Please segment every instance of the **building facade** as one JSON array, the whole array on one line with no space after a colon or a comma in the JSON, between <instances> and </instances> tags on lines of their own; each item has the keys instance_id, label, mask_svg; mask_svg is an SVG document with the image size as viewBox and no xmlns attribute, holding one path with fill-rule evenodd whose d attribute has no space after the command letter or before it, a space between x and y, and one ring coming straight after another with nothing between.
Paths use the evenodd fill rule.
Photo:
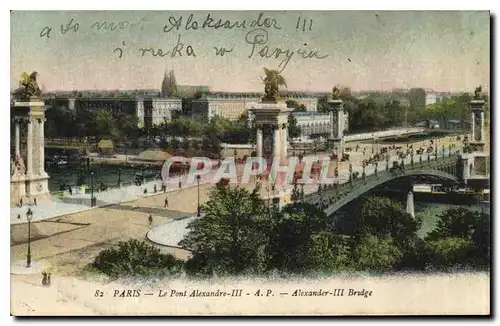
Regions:
<instances>
[{"instance_id":1,"label":"building facade","mask_svg":"<svg viewBox=\"0 0 500 326\"><path fill-rule=\"evenodd\" d=\"M169 122L181 115L182 111L182 99L160 98L147 98L145 99L137 99L136 104L136 111L135 113L139 121L138 122L139 127L146 127L157 126L165 122Z\"/></svg>"},{"instance_id":2,"label":"building facade","mask_svg":"<svg viewBox=\"0 0 500 326\"><path fill-rule=\"evenodd\" d=\"M238 119L251 108L261 100L257 97L242 97L238 98L230 97L205 97L192 102L192 118L201 121L210 121L213 117L218 116L231 120L236 120Z\"/></svg>"},{"instance_id":3,"label":"building facade","mask_svg":"<svg viewBox=\"0 0 500 326\"><path fill-rule=\"evenodd\" d=\"M213 117L218 116L231 120L236 120L246 113L258 103L261 101L261 96L254 94L245 95L245 94L218 94L214 95L208 95L192 102L192 117L197 120L204 121L210 121ZM303 104L307 111L316 112L317 110L317 99L310 97L287 97L282 99L284 101L291 99L297 101L298 104Z\"/></svg>"},{"instance_id":4,"label":"building facade","mask_svg":"<svg viewBox=\"0 0 500 326\"><path fill-rule=\"evenodd\" d=\"M330 116L328 113L314 112L295 112L291 114L293 114L297 121L297 125L300 129L300 138L307 137L317 134L329 134L330 130ZM349 117L347 111L344 114L344 120L343 124L344 128L344 132L348 131L349 121Z\"/></svg>"},{"instance_id":5,"label":"building facade","mask_svg":"<svg viewBox=\"0 0 500 326\"><path fill-rule=\"evenodd\" d=\"M113 116L126 115L133 115L138 117L138 127L151 127L161 124L164 120L169 121L176 118L182 111L182 99L163 98L159 97L143 98L132 97L116 98L92 97L81 97L73 98L67 97L61 98L55 98L56 105L66 107L70 110L76 111L83 110L110 110Z\"/></svg>"}]
</instances>

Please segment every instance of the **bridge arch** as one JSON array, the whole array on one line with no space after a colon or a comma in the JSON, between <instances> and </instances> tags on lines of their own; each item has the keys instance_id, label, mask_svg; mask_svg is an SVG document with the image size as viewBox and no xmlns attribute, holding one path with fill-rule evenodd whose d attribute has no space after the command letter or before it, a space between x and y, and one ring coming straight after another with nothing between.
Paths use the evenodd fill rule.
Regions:
<instances>
[{"instance_id":1,"label":"bridge arch","mask_svg":"<svg viewBox=\"0 0 500 326\"><path fill-rule=\"evenodd\" d=\"M401 173L398 174L386 173L377 177L372 175L369 176L366 181L359 181L358 185L352 188L348 185L343 186L349 190L345 196L334 202L328 205L324 211L328 217L344 206L365 193L389 181L410 176L423 175L432 176L452 181L458 181L458 177L443 171L432 169L413 169L403 174ZM319 203L321 203L320 199Z\"/></svg>"}]
</instances>

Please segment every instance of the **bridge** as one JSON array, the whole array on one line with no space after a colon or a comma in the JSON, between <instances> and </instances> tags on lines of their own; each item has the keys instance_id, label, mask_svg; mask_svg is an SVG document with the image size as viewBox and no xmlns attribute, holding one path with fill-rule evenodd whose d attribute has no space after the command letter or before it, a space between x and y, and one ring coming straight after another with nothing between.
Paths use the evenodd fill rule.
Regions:
<instances>
[{"instance_id":1,"label":"bridge","mask_svg":"<svg viewBox=\"0 0 500 326\"><path fill-rule=\"evenodd\" d=\"M413 176L431 176L455 182L463 180L463 166L461 159L460 151L447 150L443 148L442 150L436 150L432 153L428 153L420 155L408 155L407 157L390 162L389 156L386 156L386 161L379 161L369 165L363 165L361 177L359 173L353 172L353 168L351 165L349 171L347 180L339 178L337 182L329 185L324 189L305 196L304 202L312 204L321 209L329 216L333 214L344 206L365 193L383 184L395 179Z\"/></svg>"}]
</instances>

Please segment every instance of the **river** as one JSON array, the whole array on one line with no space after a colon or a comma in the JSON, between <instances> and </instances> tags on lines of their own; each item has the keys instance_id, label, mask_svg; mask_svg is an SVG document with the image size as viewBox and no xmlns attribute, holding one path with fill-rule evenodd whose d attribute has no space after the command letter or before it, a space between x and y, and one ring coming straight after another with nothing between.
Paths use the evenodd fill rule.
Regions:
<instances>
[{"instance_id":1,"label":"river","mask_svg":"<svg viewBox=\"0 0 500 326\"><path fill-rule=\"evenodd\" d=\"M94 172L94 184L99 185L102 183L108 186L116 186L118 183L119 173L119 169L121 169L120 178L122 183L133 182L135 177L135 173L142 171L140 167L121 166L111 165L92 165L90 170ZM45 168L50 177L49 182L49 189L51 192L60 190L60 185L71 186L76 185L78 176L80 172L79 165L69 165L62 167L50 166ZM88 173L84 173L85 179L84 183L89 184L90 182ZM147 170L160 171L160 168L153 168Z\"/></svg>"}]
</instances>

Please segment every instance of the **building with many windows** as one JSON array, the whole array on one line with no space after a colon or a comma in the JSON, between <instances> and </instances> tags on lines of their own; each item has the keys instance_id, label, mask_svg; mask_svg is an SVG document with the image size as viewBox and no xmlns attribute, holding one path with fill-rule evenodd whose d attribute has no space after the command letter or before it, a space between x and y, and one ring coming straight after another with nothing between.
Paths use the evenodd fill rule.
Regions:
<instances>
[{"instance_id":1,"label":"building with many windows","mask_svg":"<svg viewBox=\"0 0 500 326\"><path fill-rule=\"evenodd\" d=\"M215 115L232 120L236 120L238 119L261 100L262 95L257 93L221 93L219 94L210 94L193 101L192 106L192 117L197 120L204 121L210 121ZM291 99L295 100L299 105L303 104L307 111L317 111L317 98L307 97L291 96L282 98L283 101Z\"/></svg>"},{"instance_id":2,"label":"building with many windows","mask_svg":"<svg viewBox=\"0 0 500 326\"><path fill-rule=\"evenodd\" d=\"M59 97L55 99L55 105L67 107L70 110L78 111L81 110L108 110L112 112L113 116L124 115L135 115L138 119L138 125L141 127L150 127L158 125L165 121L170 121L178 116L182 111L182 100L178 99L155 97L140 98L136 97L111 98L99 97Z\"/></svg>"},{"instance_id":3,"label":"building with many windows","mask_svg":"<svg viewBox=\"0 0 500 326\"><path fill-rule=\"evenodd\" d=\"M297 125L300 129L300 137L308 137L312 135L324 134L328 135L330 131L330 117L329 113L315 112L295 112L291 114L293 114L297 121ZM347 111L344 114L344 131L348 131L349 122L348 121L349 119Z\"/></svg>"}]
</instances>

